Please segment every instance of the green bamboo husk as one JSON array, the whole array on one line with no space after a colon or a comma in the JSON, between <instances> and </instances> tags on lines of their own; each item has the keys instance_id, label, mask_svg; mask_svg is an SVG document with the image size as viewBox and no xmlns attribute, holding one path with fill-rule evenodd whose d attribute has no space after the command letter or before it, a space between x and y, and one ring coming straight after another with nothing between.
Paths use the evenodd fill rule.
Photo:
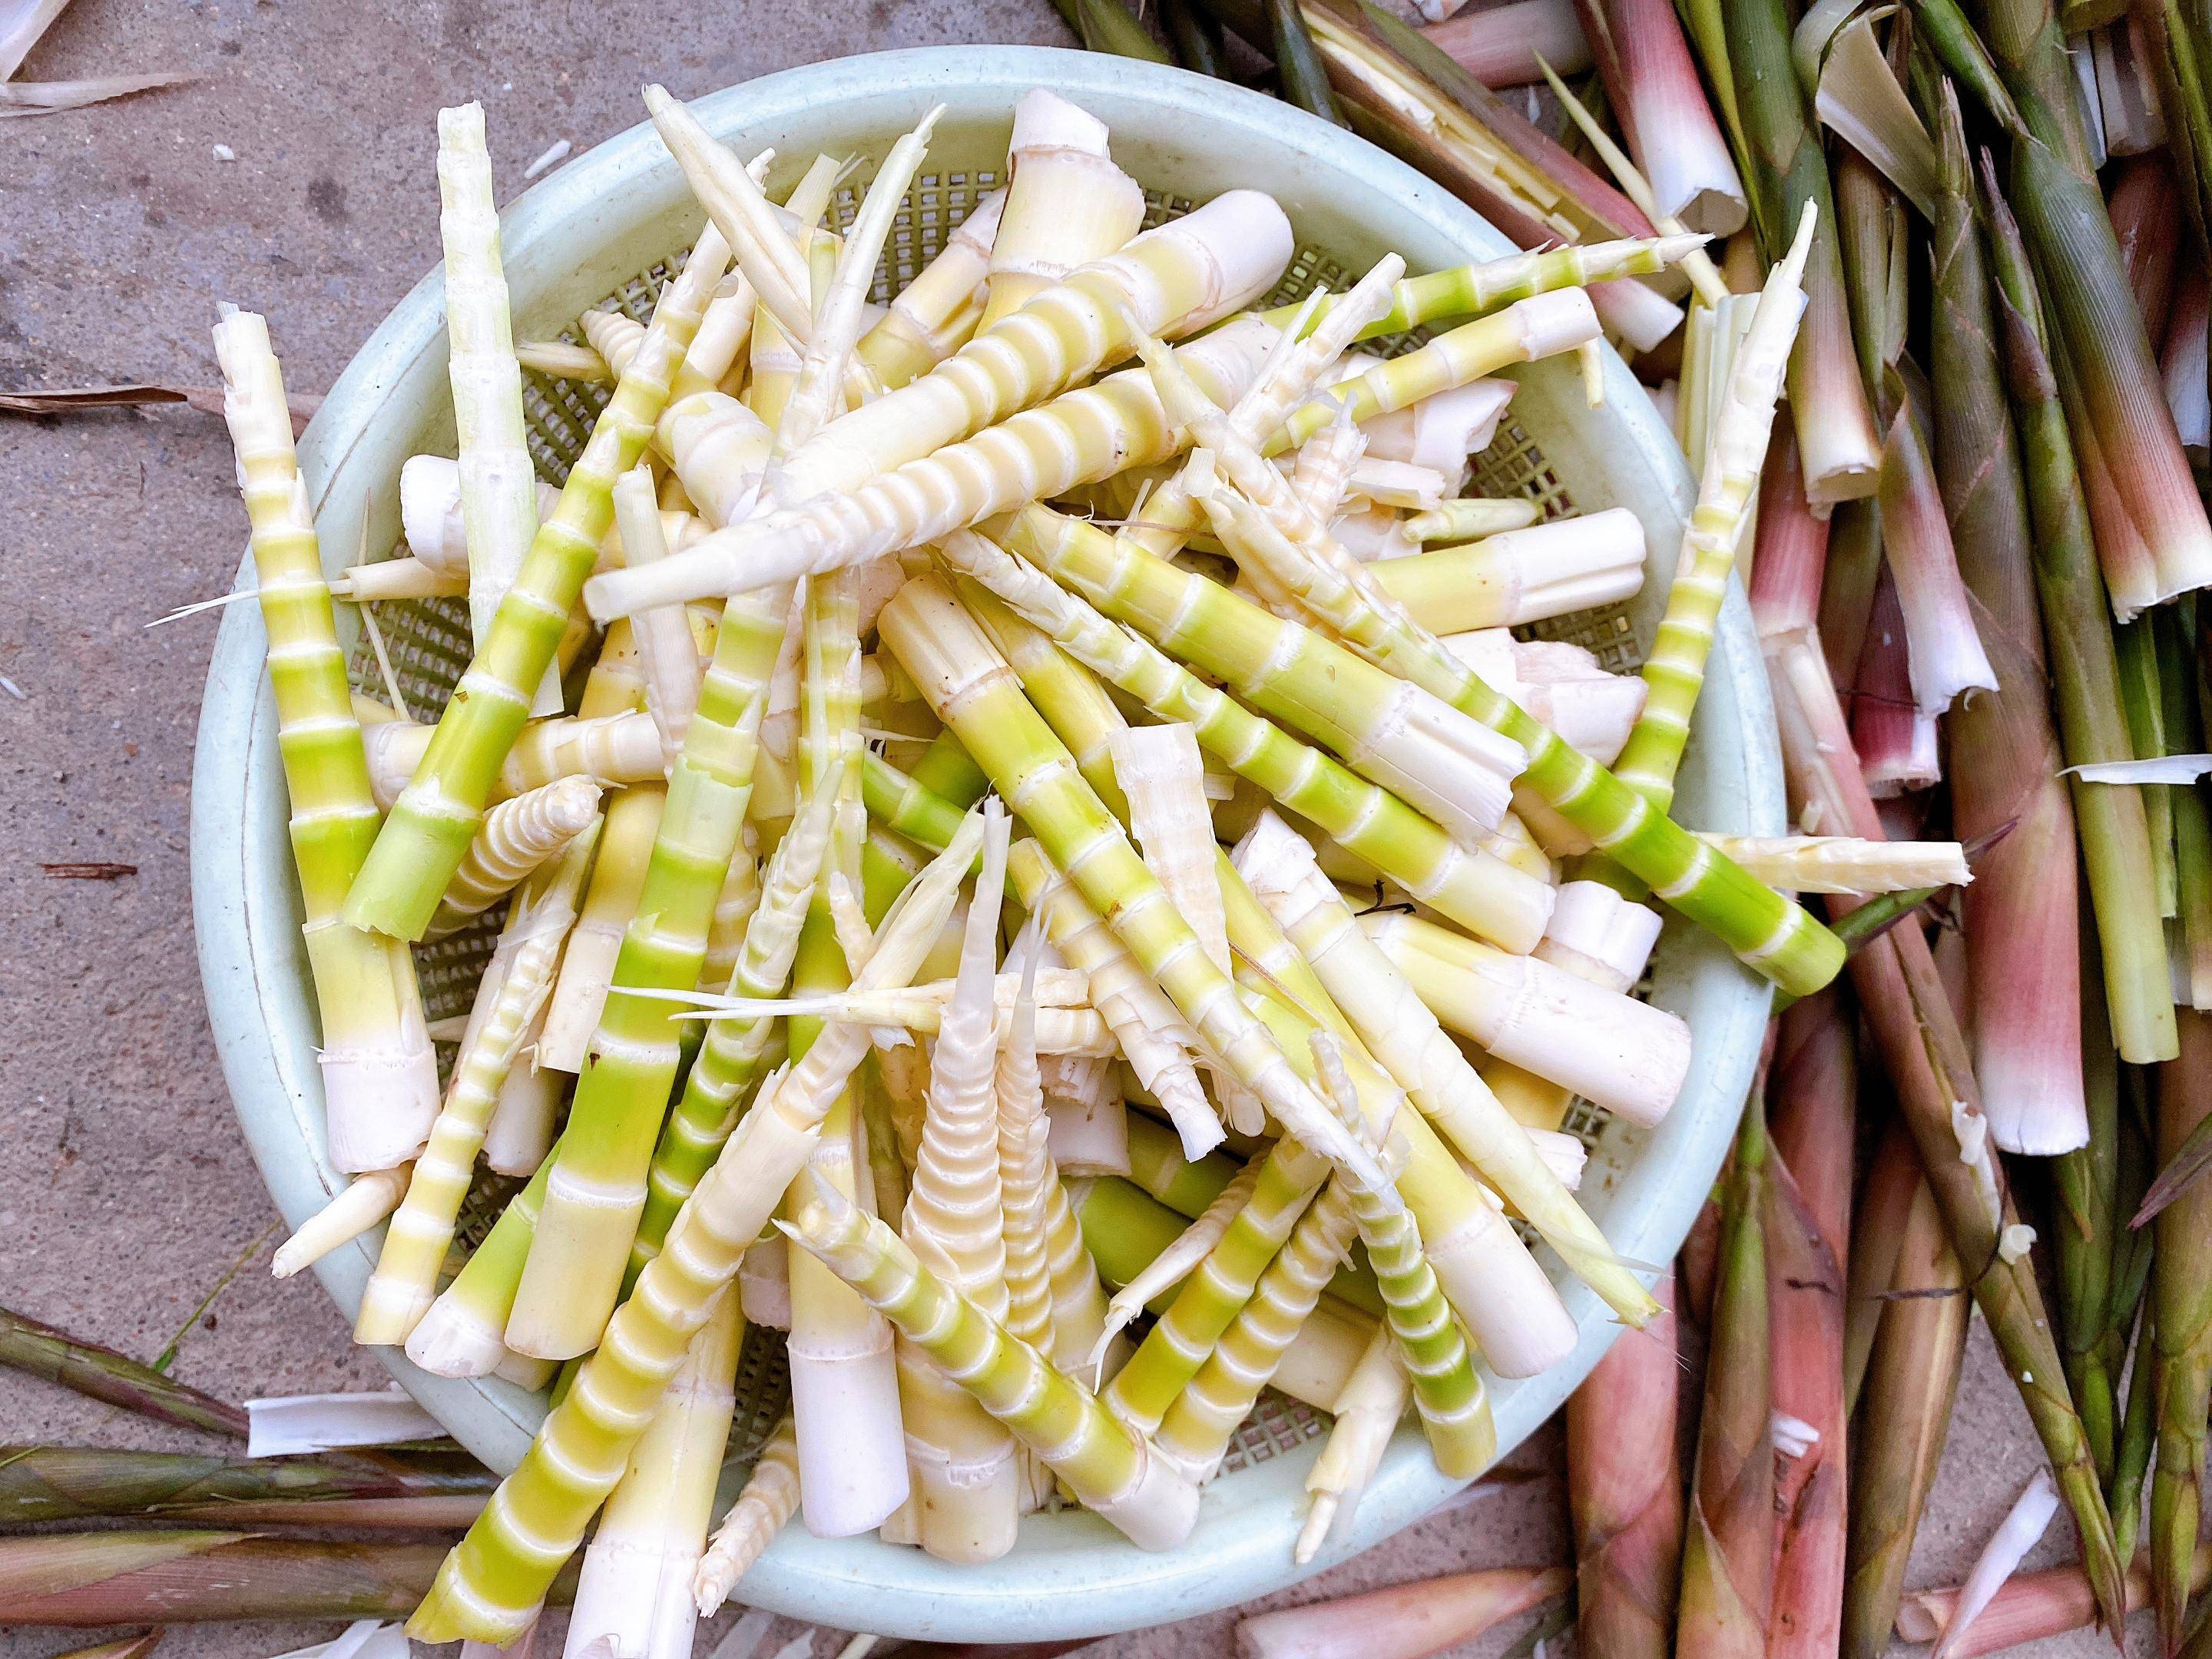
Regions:
<instances>
[{"instance_id":1,"label":"green bamboo husk","mask_svg":"<svg viewBox=\"0 0 2212 1659\"><path fill-rule=\"evenodd\" d=\"M1722 0L1720 9L1748 166L1745 175L1759 245L1770 259L1779 258L1810 204L1819 216L1806 272L1808 312L1792 361L1789 391L1810 499L1818 505L1863 498L1875 488L1880 444L1863 378L1856 368L1837 227L1837 210L1818 125L1811 116L1791 59L1791 18L1782 0Z\"/></svg>"},{"instance_id":2,"label":"green bamboo husk","mask_svg":"<svg viewBox=\"0 0 2212 1659\"><path fill-rule=\"evenodd\" d=\"M2040 1437L2084 1539L2084 1555L2110 1616L2120 1617L2122 1571L2088 1442L2068 1389L2032 1262L2025 1254L2008 1263L1998 1252L2004 1229L2017 1222L1990 1148L1970 1164L1963 1158L1957 1127L1960 1103L1975 1097L1971 1064L1924 945L1911 930L1898 930L1852 960L1852 980L1918 1147L1923 1167L1960 1260L1978 1264L1970 1273L1976 1297Z\"/></svg>"},{"instance_id":3,"label":"green bamboo husk","mask_svg":"<svg viewBox=\"0 0 2212 1659\"><path fill-rule=\"evenodd\" d=\"M304 1540L216 1530L159 1530L53 1534L0 1540L0 1625L84 1627L158 1621L164 1625L252 1620L349 1620L405 1615L431 1583L446 1548L442 1544ZM547 1600L564 1603L574 1595L574 1566L556 1579Z\"/></svg>"},{"instance_id":4,"label":"green bamboo husk","mask_svg":"<svg viewBox=\"0 0 2212 1659\"><path fill-rule=\"evenodd\" d=\"M1893 1116L1887 1124L1861 1182L1854 1216L1846 1276L1846 1304L1843 1373L1846 1413L1854 1415L1880 1324L1914 1196L1922 1183L1911 1138Z\"/></svg>"},{"instance_id":5,"label":"green bamboo husk","mask_svg":"<svg viewBox=\"0 0 2212 1659\"><path fill-rule=\"evenodd\" d=\"M1283 99L1340 127L1346 125L1330 89L1328 73L1300 10L1298 0L1262 0Z\"/></svg>"},{"instance_id":6,"label":"green bamboo husk","mask_svg":"<svg viewBox=\"0 0 2212 1659\"><path fill-rule=\"evenodd\" d=\"M2050 1236L2058 1340L2069 1388L2081 1416L2100 1477L2112 1490L2118 1427L2119 1378L2109 1366L2115 1307L2115 1253L2124 1214L2119 1206L2120 1105L2118 1066L2110 1043L2100 988L2088 985L2083 994L2083 1079L2089 1132L2087 1144L2051 1160L2052 1212Z\"/></svg>"},{"instance_id":7,"label":"green bamboo husk","mask_svg":"<svg viewBox=\"0 0 2212 1659\"><path fill-rule=\"evenodd\" d=\"M1763 1111L1755 1096L1746 1105L1723 1201L1720 1269L1714 1296L1705 1385L1682 1557L1677 1650L1703 1659L1753 1658L1766 1652L1771 1604L1775 1527L1767 1266L1763 1234L1769 1152Z\"/></svg>"},{"instance_id":8,"label":"green bamboo husk","mask_svg":"<svg viewBox=\"0 0 2212 1659\"><path fill-rule=\"evenodd\" d=\"M2093 442L2111 470L2114 493L2134 532L2124 550L2109 536L2098 547L2115 613L2124 621L2142 607L2212 580L2212 533L2161 392L2156 361L2095 177L2063 36L2049 0L1981 0L1967 12L2011 96L2021 125L2011 151L2010 195L2056 325L2062 373L2085 459Z\"/></svg>"},{"instance_id":9,"label":"green bamboo husk","mask_svg":"<svg viewBox=\"0 0 2212 1659\"><path fill-rule=\"evenodd\" d=\"M1215 78L1230 79L1223 31L1219 21L1189 0L1161 0L1160 21L1176 62L1185 69Z\"/></svg>"},{"instance_id":10,"label":"green bamboo husk","mask_svg":"<svg viewBox=\"0 0 2212 1659\"><path fill-rule=\"evenodd\" d=\"M248 1416L241 1408L218 1400L112 1350L78 1340L24 1316L0 1309L0 1364L158 1421L244 1439L249 1431Z\"/></svg>"},{"instance_id":11,"label":"green bamboo husk","mask_svg":"<svg viewBox=\"0 0 2212 1659\"><path fill-rule=\"evenodd\" d=\"M1054 0L1055 8L1087 50L1152 63L1170 64L1174 60L1146 28L1138 16L1119 0Z\"/></svg>"},{"instance_id":12,"label":"green bamboo husk","mask_svg":"<svg viewBox=\"0 0 2212 1659\"><path fill-rule=\"evenodd\" d=\"M2151 1268L2151 1343L2145 1352L2154 1368L2158 1429L2148 1538L2158 1627L2166 1652L2180 1644L2198 1531L2206 1445L2208 1402L2212 1404L2212 1191L2198 1188L2166 1207L2155 1220L2155 1252ZM2212 1120L2212 1016L2187 1009L2180 1013L2180 1054L2158 1072L2158 1129L2159 1152L2168 1158L2201 1123Z\"/></svg>"},{"instance_id":13,"label":"green bamboo husk","mask_svg":"<svg viewBox=\"0 0 2212 1659\"><path fill-rule=\"evenodd\" d=\"M2158 655L2153 618L2147 617L2115 627L2114 636L2124 717L2135 756L2142 761L2162 757L2174 750L2166 728ZM2152 875L2160 915L2170 919L2178 914L2178 883L2173 839L2172 785L2148 783L2141 785L2152 860Z\"/></svg>"},{"instance_id":14,"label":"green bamboo husk","mask_svg":"<svg viewBox=\"0 0 2212 1659\"><path fill-rule=\"evenodd\" d=\"M450 1525L466 1521L469 1502L490 1492L495 1482L489 1471L460 1451L386 1455L374 1463L307 1459L232 1459L221 1456L67 1446L0 1446L0 1525L14 1526L101 1516L152 1516L253 1507L257 1513L238 1518L255 1522L298 1512L301 1524L351 1524L332 1517L338 1509L396 1519L403 1511L375 1506L416 1500L464 1500L416 1511L427 1518L410 1524Z\"/></svg>"},{"instance_id":15,"label":"green bamboo husk","mask_svg":"<svg viewBox=\"0 0 2212 1659\"><path fill-rule=\"evenodd\" d=\"M1894 929L1849 960L1851 981L1919 1153L1923 1170L1990 1329L2039 1435L2082 1537L2085 1559L2108 1617L2124 1617L2123 1566L2114 1552L2109 1516L2082 1425L2074 1409L2037 1279L2024 1251L2000 1252L2017 1219L1988 1136L1966 1042L1924 939L1913 928ZM1881 823L1859 774L1840 707L1813 637L1770 597L1754 605L1773 686L1793 807L1863 836L1880 836Z\"/></svg>"},{"instance_id":16,"label":"green bamboo husk","mask_svg":"<svg viewBox=\"0 0 2212 1659\"><path fill-rule=\"evenodd\" d=\"M2134 1594L2134 1579L2144 1565L2136 1550L2143 1510L2142 1488L2148 1474L2158 1431L2151 1314L2145 1307L2138 1312L2134 1345L2136 1369L2131 1376L2115 1449L2113 1473L2108 1484L2108 1508L2113 1515L2116 1546L2131 1563L2130 1595Z\"/></svg>"},{"instance_id":17,"label":"green bamboo husk","mask_svg":"<svg viewBox=\"0 0 2212 1659\"><path fill-rule=\"evenodd\" d=\"M2030 543L2064 756L2069 765L2134 758L2103 586L2055 373L2046 348L2043 303L2020 231L1985 167L1984 208L2008 374L2034 534ZM2133 785L2084 784L2076 778L2071 786L2084 866L2104 966L2105 991L2116 1044L2121 1057L2139 1065L2172 1057L2176 1049L2171 987L2142 798Z\"/></svg>"},{"instance_id":18,"label":"green bamboo husk","mask_svg":"<svg viewBox=\"0 0 2212 1659\"><path fill-rule=\"evenodd\" d=\"M1964 1351L1970 1304L1963 1276L1925 1182L1918 1182L1908 1211L1866 1371L1853 1437L1841 1655L1846 1659L1879 1659L1889 1648L1913 1540L1944 1446Z\"/></svg>"}]
</instances>

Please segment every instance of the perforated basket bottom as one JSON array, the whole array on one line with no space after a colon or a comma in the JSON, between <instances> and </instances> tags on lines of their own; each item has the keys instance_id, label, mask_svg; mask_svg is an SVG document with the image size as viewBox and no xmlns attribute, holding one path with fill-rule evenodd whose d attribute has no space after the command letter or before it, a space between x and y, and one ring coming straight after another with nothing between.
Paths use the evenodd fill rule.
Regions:
<instances>
[{"instance_id":1,"label":"perforated basket bottom","mask_svg":"<svg viewBox=\"0 0 2212 1659\"><path fill-rule=\"evenodd\" d=\"M398 696L416 720L436 720L471 658L470 628L465 600L434 599L380 604L370 619L385 647L389 678L374 651L368 629L349 665L354 686L381 700ZM997 174L979 171L925 175L910 190L872 286L872 298L886 302L935 254L980 198L999 185ZM611 394L608 386L526 373L524 399L531 453L541 478L562 483ZM775 1427L789 1396L781 1334L756 1328L747 1333L736 1382L737 1407L729 1452L732 1465L749 1466ZM503 907L496 907L469 927L415 952L427 1014L434 1021L465 1016L503 920ZM1564 487L1526 431L1510 416L1474 465L1470 494L1532 499L1547 519L1573 511ZM1270 1390L1263 1395L1224 1457L1224 1474L1286 1453L1325 1431L1327 1419L1312 1408ZM1525 635L1584 645L1612 672L1632 672L1641 661L1624 606L1613 605L1534 626ZM1322 285L1340 293L1359 276L1315 246L1298 248L1266 306L1290 304ZM464 1207L457 1238L462 1250L474 1249L520 1183L483 1174ZM683 258L678 254L642 270L599 303L643 323ZM1595 1144L1604 1120L1600 1110L1578 1099L1562 1127L1588 1146ZM1188 212L1192 202L1152 191L1147 198L1147 228ZM866 184L848 182L836 196L832 211L838 228L849 224ZM1364 343L1364 348L1395 356L1427 337L1418 331ZM449 1067L453 1050L445 1046L441 1061ZM580 341L580 330L573 326L562 337ZM402 549L382 548L373 556L390 556Z\"/></svg>"}]
</instances>

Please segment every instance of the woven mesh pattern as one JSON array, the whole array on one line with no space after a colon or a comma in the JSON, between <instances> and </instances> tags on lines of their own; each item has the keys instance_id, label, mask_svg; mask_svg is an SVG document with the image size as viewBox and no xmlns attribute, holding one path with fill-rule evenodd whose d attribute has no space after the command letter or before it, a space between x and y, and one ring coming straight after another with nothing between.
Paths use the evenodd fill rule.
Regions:
<instances>
[{"instance_id":1,"label":"woven mesh pattern","mask_svg":"<svg viewBox=\"0 0 2212 1659\"><path fill-rule=\"evenodd\" d=\"M373 608L392 672L412 718L434 720L469 659L469 624L464 600L390 601ZM872 290L872 298L884 302L942 247L951 232L1000 179L981 171L929 175L917 181L901 212ZM531 454L543 479L561 483L611 392L608 386L532 374L525 374L524 401ZM731 1446L732 1462L748 1464L775 1427L789 1398L783 1343L774 1332L748 1334L736 1382L738 1408ZM503 919L502 904L458 934L416 951L427 1011L433 1021L465 1015ZM1510 419L1474 465L1470 494L1527 496L1553 518L1573 511L1562 486L1525 430ZM1311 1408L1270 1390L1264 1394L1225 1454L1224 1474L1288 1451L1326 1431L1327 1419ZM1614 672L1636 667L1633 635L1622 607L1613 605L1523 629L1531 635L1586 645ZM1265 306L1290 304L1320 286L1344 292L1358 276L1314 246L1300 246ZM678 255L638 274L599 303L644 323L662 286L682 264ZM485 1176L471 1194L459 1226L462 1243L475 1246L518 1183ZM349 665L354 685L381 701L391 695L367 635ZM1577 1100L1563 1127L1589 1146L1602 1129L1603 1114ZM1148 228L1190 210L1193 202L1152 192L1145 223ZM849 223L866 185L847 184L835 198L831 214L839 228ZM1392 356L1419 344L1427 336L1417 331L1364 344ZM580 343L581 329L571 328L562 338Z\"/></svg>"}]
</instances>

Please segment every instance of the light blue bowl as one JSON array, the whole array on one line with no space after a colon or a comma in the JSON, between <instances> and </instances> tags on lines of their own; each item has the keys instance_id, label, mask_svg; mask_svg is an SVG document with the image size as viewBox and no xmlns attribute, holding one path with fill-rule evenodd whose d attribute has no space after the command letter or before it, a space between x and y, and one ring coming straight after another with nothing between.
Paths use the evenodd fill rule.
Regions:
<instances>
[{"instance_id":1,"label":"light blue bowl","mask_svg":"<svg viewBox=\"0 0 2212 1659\"><path fill-rule=\"evenodd\" d=\"M1268 191L1290 214L1304 255L1353 273L1394 250L1418 273L1511 251L1503 237L1443 190L1361 139L1257 94L1165 67L1040 48L938 48L854 58L773 75L701 100L696 112L743 155L776 147L780 188L818 151L876 158L933 103L949 106L931 147L930 177L963 198L1002 165L1012 101L1032 86L1049 86L1107 121L1117 161L1152 192L1188 204L1237 185ZM951 1640L1033 1640L1146 1627L1264 1594L1376 1542L1422 1516L1458 1486L1434 1469L1419 1432L1406 1427L1393 1443L1341 1545L1302 1571L1291 1559L1316 1442L1249 1461L1209 1487L1194 1535L1173 1553L1145 1554L1088 1514L1031 1516L1013 1553L987 1567L952 1567L872 1539L824 1540L790 1526L739 1587L745 1601L842 1628ZM200 957L215 1036L250 1146L288 1223L298 1224L343 1183L325 1160L316 1041L258 612L244 604L227 609L208 679L193 778L193 887ZM1694 1058L1680 1103L1655 1131L1607 1123L1598 1130L1582 1195L1623 1257L1646 1265L1669 1261L1717 1173L1758 1055L1768 991L1711 940L1670 921L1654 959L1650 998L1690 1022ZM1693 492L1677 447L1638 385L1608 351L1604 407L1589 410L1572 363L1524 370L1512 420L1527 441L1494 448L1479 476L1492 489L1563 496L1582 511L1624 505L1644 521L1654 556L1643 595L1597 642L1617 666L1652 635ZM571 162L531 191L502 217L502 245L520 337L546 337L695 235L701 219L659 140L642 124ZM441 273L434 271L386 319L331 390L300 447L329 569L397 541L397 473L410 453L453 451ZM1680 781L1676 811L1698 828L1755 836L1784 831L1782 781L1763 671L1741 593L1729 594ZM543 1415L543 1401L506 1385L430 1377L381 1350L399 1381L460 1440L494 1467L512 1468ZM1511 1449L1560 1404L1617 1334L1607 1311L1580 1285L1562 1285L1583 1338L1571 1359L1538 1379L1492 1384L1500 1453ZM349 1319L374 1262L375 1237L326 1257L316 1272ZM933 250L943 229L925 222L903 234Z\"/></svg>"}]
</instances>

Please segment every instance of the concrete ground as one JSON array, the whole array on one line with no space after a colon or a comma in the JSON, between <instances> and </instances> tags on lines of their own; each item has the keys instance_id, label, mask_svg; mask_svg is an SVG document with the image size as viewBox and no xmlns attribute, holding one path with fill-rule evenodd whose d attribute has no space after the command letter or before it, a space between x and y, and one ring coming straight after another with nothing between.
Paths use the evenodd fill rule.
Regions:
<instances>
[{"instance_id":1,"label":"concrete ground","mask_svg":"<svg viewBox=\"0 0 2212 1659\"><path fill-rule=\"evenodd\" d=\"M12 503L0 602L0 793L9 849L0 860L0 1302L146 1359L177 1341L176 1374L223 1397L383 1386L386 1373L362 1353L311 1276L279 1285L266 1273L276 1219L237 1130L211 1048L193 955L186 862L191 752L213 618L145 630L151 618L227 589L244 539L220 422L183 409L34 421L0 415L0 499ZM141 380L204 386L216 380L208 331L218 299L266 311L295 390L319 391L438 255L432 132L441 105L482 99L503 194L520 190L522 167L557 137L584 149L638 118L637 87L658 80L688 95L831 55L927 43L1066 42L1047 0L876 0L852 8L756 0L702 9L661 0L200 0L156 7L80 0L30 58L31 78L183 69L195 82L100 108L8 124L0 270L0 391ZM1954 1582L2037 1460L2026 1420L1978 1328L1941 1484L1915 1557L1911 1583ZM1422 1524L1284 1601L1479 1566L1565 1559L1562 1499L1553 1481L1517 1486ZM0 1441L182 1445L120 1414L0 1372ZM163 1647L179 1659L253 1659L334 1632L262 1625L182 1632ZM1227 1650L1226 1614L1101 1643L1098 1659L1175 1659ZM64 1632L0 1630L0 1659L31 1659L76 1646ZM137 866L112 882L50 878L40 865L89 860ZM2044 1659L2111 1650L2086 1636L2037 1649ZM2054 1535L2041 1557L2069 1555L2071 1539Z\"/></svg>"}]
</instances>

